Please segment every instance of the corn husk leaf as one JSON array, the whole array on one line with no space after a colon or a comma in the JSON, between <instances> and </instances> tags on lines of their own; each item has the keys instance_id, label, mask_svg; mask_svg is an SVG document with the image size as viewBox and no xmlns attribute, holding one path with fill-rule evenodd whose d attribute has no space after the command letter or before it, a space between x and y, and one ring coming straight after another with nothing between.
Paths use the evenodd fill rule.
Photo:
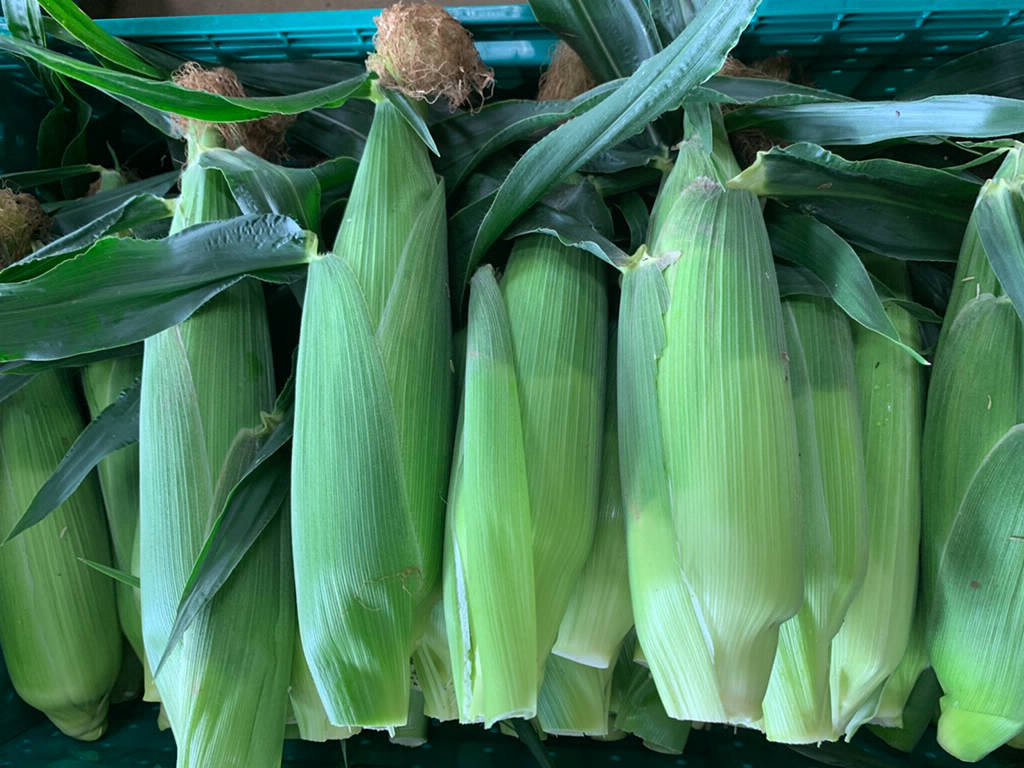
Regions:
<instances>
[{"instance_id":1,"label":"corn husk leaf","mask_svg":"<svg viewBox=\"0 0 1024 768\"><path fill-rule=\"evenodd\" d=\"M609 728L609 703L612 681L612 668L597 669L552 654L547 661L537 703L537 717L542 729L550 735L591 736L607 735Z\"/></svg>"},{"instance_id":2,"label":"corn husk leaf","mask_svg":"<svg viewBox=\"0 0 1024 768\"><path fill-rule=\"evenodd\" d=\"M534 540L520 401L511 331L505 304L492 269L484 266L474 277L470 298L465 380L451 479L444 560L444 607L460 721L493 723L504 718L532 717L535 713L538 684L538 625L534 571Z\"/></svg>"},{"instance_id":3,"label":"corn husk leaf","mask_svg":"<svg viewBox=\"0 0 1024 768\"><path fill-rule=\"evenodd\" d=\"M140 385L138 380L118 395L116 400L107 405L79 435L46 483L41 487L22 517L8 534L4 544L44 519L64 502L78 487L94 468L113 453L136 442L138 438L138 414ZM115 561L123 566L126 562L125 549L130 553L130 542L125 542L122 537L115 537L115 546L121 544L120 551L115 553Z\"/></svg>"},{"instance_id":4,"label":"corn husk leaf","mask_svg":"<svg viewBox=\"0 0 1024 768\"><path fill-rule=\"evenodd\" d=\"M94 476L89 476L53 514L0 549L0 641L11 680L21 699L44 712L61 731L78 739L95 740L105 731L110 693L121 667L122 640L118 626L113 583L105 577L76 561L81 556L109 565L110 551L100 489ZM4 526L12 526L61 459L65 450L84 426L65 372L50 371L34 377L31 383L7 399L0 410L0 513Z\"/></svg>"}]
</instances>

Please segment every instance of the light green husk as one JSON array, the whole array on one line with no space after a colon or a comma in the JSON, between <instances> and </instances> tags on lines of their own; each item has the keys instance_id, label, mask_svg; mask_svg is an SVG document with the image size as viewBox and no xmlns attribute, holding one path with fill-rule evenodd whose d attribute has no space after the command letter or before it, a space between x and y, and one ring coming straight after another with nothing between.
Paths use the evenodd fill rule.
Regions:
<instances>
[{"instance_id":1,"label":"light green husk","mask_svg":"<svg viewBox=\"0 0 1024 768\"><path fill-rule=\"evenodd\" d=\"M663 754L682 754L691 728L691 723L671 718L667 715L659 697L650 670L633 662L630 647L636 639L631 637L625 641L614 670L612 687L613 693L611 708L615 712L614 727L641 739L647 748Z\"/></svg>"},{"instance_id":2,"label":"light green husk","mask_svg":"<svg viewBox=\"0 0 1024 768\"><path fill-rule=\"evenodd\" d=\"M267 317L260 283L252 280L239 283L211 300L187 321L145 340L140 419L140 571L144 644L149 663L154 672L164 652L182 593L197 557L228 493L255 454L261 414L273 406L274 380ZM294 604L287 515L281 512L266 528L225 583L170 652L155 680L178 746L177 766L260 767L280 764L295 632ZM191 138L172 230L239 214L222 175L197 164L203 148L220 144L218 133L211 129Z\"/></svg>"},{"instance_id":3,"label":"light green husk","mask_svg":"<svg viewBox=\"0 0 1024 768\"><path fill-rule=\"evenodd\" d=\"M922 675L929 667L927 651L925 609L919 589L908 645L895 670L883 686L876 710L871 720L873 724L887 728L901 728L904 709L912 693L920 683Z\"/></svg>"},{"instance_id":4,"label":"light green husk","mask_svg":"<svg viewBox=\"0 0 1024 768\"><path fill-rule=\"evenodd\" d=\"M500 699L501 685L486 681L493 675L503 675L508 652L489 645L491 639L510 646L518 635L480 639L479 617L501 594L510 580L533 589L536 632L534 664L541 671L554 641L572 591L590 550L600 489L601 434L604 405L608 317L604 283L599 264L589 255L561 245L556 239L540 234L518 239L501 284L500 306L489 307L482 327L474 330L472 306L468 335L464 412L450 499L457 519L449 562L467 591L465 601L455 591L447 603L449 640L463 635L452 647L452 670L467 669L467 649L476 648L468 682L456 684L460 695L460 720L483 717L485 723L502 716L507 705L496 703L473 712L465 693L489 687L495 699ZM505 451L521 451L502 474L517 474L501 481L519 486L522 462L529 495L529 536L533 562L532 574L519 563L510 572L498 571L481 553L501 545L504 534L499 528L484 534L485 526L503 523L514 506L503 494L483 498L460 481L469 465L498 464ZM501 385L515 390L515 407L504 408L500 418L515 435L500 432L476 433L471 428L470 388L479 385L471 378L475 331L491 333L493 338L484 342L501 354L500 365L486 375L514 377ZM461 543L471 529L473 538L500 537L495 541L478 541L481 555L477 555ZM492 300L485 272L478 282L483 299ZM507 319L511 358L499 341ZM533 711L528 694L516 706ZM495 410L493 398L484 407ZM521 671L524 681L532 677Z\"/></svg>"},{"instance_id":5,"label":"light green husk","mask_svg":"<svg viewBox=\"0 0 1024 768\"><path fill-rule=\"evenodd\" d=\"M330 723L302 651L301 644L296 631L290 684L288 694L298 738L308 741L323 742L330 740L343 740L359 733L361 728L335 726Z\"/></svg>"},{"instance_id":6,"label":"light green husk","mask_svg":"<svg viewBox=\"0 0 1024 768\"><path fill-rule=\"evenodd\" d=\"M860 725L874 717L884 685L897 668L909 645L916 596L921 512L920 448L923 419L924 369L900 349L876 333L854 325L857 380L865 448L869 529L868 566L864 584L848 609L842 628L833 641L831 669L832 716L836 732L852 737ZM885 309L904 342L916 348L921 344L918 323L904 308L890 302Z\"/></svg>"},{"instance_id":7,"label":"light green husk","mask_svg":"<svg viewBox=\"0 0 1024 768\"><path fill-rule=\"evenodd\" d=\"M85 741L99 738L106 729L109 696L122 664L122 639L118 626L114 587L110 579L78 562L80 557L109 565L111 559L101 494L95 476L89 475L74 494L44 520L0 547L0 643L14 689L25 702L42 711L65 734ZM84 426L69 375L53 370L41 373L0 405L0 525L6 534L23 515L38 490L50 476Z\"/></svg>"},{"instance_id":8,"label":"light green husk","mask_svg":"<svg viewBox=\"0 0 1024 768\"><path fill-rule=\"evenodd\" d=\"M138 577L139 468L138 445L129 445L106 457L97 467L110 533L114 567ZM82 384L91 417L95 418L141 375L142 361L140 357L119 357L90 364L82 369ZM139 590L117 581L115 588L117 595L117 606L121 628L138 658L142 661L146 688L151 694L156 694L143 646L140 595Z\"/></svg>"},{"instance_id":9,"label":"light green husk","mask_svg":"<svg viewBox=\"0 0 1024 768\"><path fill-rule=\"evenodd\" d=\"M575 662L552 654L548 659L545 669L544 679L539 692L537 706L537 718L543 730L550 735L589 736L605 736L609 730L609 704L613 669L609 667L600 669Z\"/></svg>"},{"instance_id":10,"label":"light green husk","mask_svg":"<svg viewBox=\"0 0 1024 768\"><path fill-rule=\"evenodd\" d=\"M633 610L638 636L667 713L674 718L743 724L757 724L776 651L779 624L800 609L802 589L802 527L796 429L787 376L781 308L768 241L758 202L753 195L721 186L736 165L719 135L713 160L694 139L683 143L674 169L660 192L651 221L652 249L623 274L619 330L619 436Z\"/></svg>"},{"instance_id":11,"label":"light green husk","mask_svg":"<svg viewBox=\"0 0 1024 768\"><path fill-rule=\"evenodd\" d=\"M452 471L445 541L444 608L460 722L484 721L487 726L507 717L534 717L538 686L537 621L531 511L523 441L519 391L507 311L492 268L485 265L471 279L463 393Z\"/></svg>"},{"instance_id":12,"label":"light green husk","mask_svg":"<svg viewBox=\"0 0 1024 768\"><path fill-rule=\"evenodd\" d=\"M1019 642L1024 630L1024 616L1017 586L1024 573L1019 537L1024 521L1024 425L1024 329L1013 306L992 274L979 240L968 233L954 280L955 293L944 322L929 392L922 457L924 498L923 537L923 588L928 610L928 655L943 690L937 736L941 746L960 760L976 761L1014 737L1024 726L1024 671ZM1007 194L1020 198L1024 171L1021 145L1010 150L995 177L984 185L968 229L975 228L978 207ZM1017 232L1019 221L997 222ZM980 281L973 294L969 284Z\"/></svg>"},{"instance_id":13,"label":"light green husk","mask_svg":"<svg viewBox=\"0 0 1024 768\"><path fill-rule=\"evenodd\" d=\"M435 177L425 147L393 104L383 99L375 107L374 119L333 252L315 259L309 267L298 355L292 479L292 510L296 592L303 650L332 723L389 729L406 722L410 685L410 658L439 592L445 489L451 447L453 374L443 185Z\"/></svg>"},{"instance_id":14,"label":"light green husk","mask_svg":"<svg viewBox=\"0 0 1024 768\"><path fill-rule=\"evenodd\" d=\"M888 719L889 725L868 725L869 729L893 748L907 753L912 752L939 711L939 701L942 692L932 669L926 669L913 684L908 696L904 696L896 717ZM883 704L886 695L883 691Z\"/></svg>"},{"instance_id":15,"label":"light green husk","mask_svg":"<svg viewBox=\"0 0 1024 768\"><path fill-rule=\"evenodd\" d=\"M429 717L442 721L458 720L458 705L456 700L449 647L445 623L444 606L442 602L437 602L433 607L423 635L413 655L413 663L415 671L415 680L424 697L424 713Z\"/></svg>"},{"instance_id":16,"label":"light green husk","mask_svg":"<svg viewBox=\"0 0 1024 768\"><path fill-rule=\"evenodd\" d=\"M864 579L868 560L867 492L862 431L851 329L845 313L830 299L799 297L785 300L783 307L790 375L800 451L804 529L804 601L798 614L782 625L774 668L764 701L764 730L769 740L805 744L834 740L839 735L833 730L829 676L832 641Z\"/></svg>"},{"instance_id":17,"label":"light green husk","mask_svg":"<svg viewBox=\"0 0 1024 768\"><path fill-rule=\"evenodd\" d=\"M629 592L628 572L619 462L615 376L616 359L614 333L610 335L608 388L602 454L601 486L597 520L592 548L572 594L560 627L553 653L582 664L606 669L613 664L623 639L634 623Z\"/></svg>"}]
</instances>

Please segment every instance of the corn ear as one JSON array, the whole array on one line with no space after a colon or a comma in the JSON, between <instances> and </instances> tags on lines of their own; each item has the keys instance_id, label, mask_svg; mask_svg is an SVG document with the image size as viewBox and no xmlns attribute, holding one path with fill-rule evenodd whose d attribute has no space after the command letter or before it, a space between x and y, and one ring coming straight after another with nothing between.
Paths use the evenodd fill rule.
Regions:
<instances>
[{"instance_id":1,"label":"corn ear","mask_svg":"<svg viewBox=\"0 0 1024 768\"><path fill-rule=\"evenodd\" d=\"M588 254L562 245L556 238L545 235L528 235L517 240L500 283L513 343L532 518L539 663L542 668L553 645L570 598L591 549L600 492L601 440L605 403L608 322L606 293L601 263Z\"/></svg>"},{"instance_id":2,"label":"corn ear","mask_svg":"<svg viewBox=\"0 0 1024 768\"><path fill-rule=\"evenodd\" d=\"M851 737L861 725L875 716L884 683L893 675L907 649L912 628L917 587L921 511L920 448L923 423L924 370L902 350L875 333L855 325L856 372L865 447L869 531L868 566L864 584L847 611L845 620L832 645L831 678L832 714L835 731ZM921 342L917 321L901 306L889 302L885 309L903 341L916 349Z\"/></svg>"},{"instance_id":3,"label":"corn ear","mask_svg":"<svg viewBox=\"0 0 1024 768\"><path fill-rule=\"evenodd\" d=\"M62 732L77 739L94 740L105 732L110 692L122 664L122 640L118 627L114 587L108 578L78 562L79 556L105 564L111 561L101 494L95 477L90 475L56 511L0 548L0 643L14 689L24 701L45 713ZM80 415L70 380L63 372L51 371L42 372L0 405L0 525L8 532L22 516L37 491L49 477L85 425Z\"/></svg>"},{"instance_id":4,"label":"corn ear","mask_svg":"<svg viewBox=\"0 0 1024 768\"><path fill-rule=\"evenodd\" d=\"M296 737L306 741L323 742L330 740L343 740L359 733L361 728L335 726L330 723L301 648L296 627L290 685L288 691L292 714L296 727Z\"/></svg>"},{"instance_id":5,"label":"corn ear","mask_svg":"<svg viewBox=\"0 0 1024 768\"><path fill-rule=\"evenodd\" d=\"M618 649L633 623L632 607L630 602L625 528L620 478L615 386L615 331L610 334L608 391L605 419L598 514L592 548L571 597L560 627L553 653L576 662L599 668L609 668L615 661Z\"/></svg>"},{"instance_id":6,"label":"corn ear","mask_svg":"<svg viewBox=\"0 0 1024 768\"><path fill-rule=\"evenodd\" d=\"M444 602L447 632L460 721L493 723L511 716L534 717L538 685L537 623L531 511L518 387L511 333L505 305L491 266L479 268L471 281L463 394L451 477L444 560Z\"/></svg>"},{"instance_id":7,"label":"corn ear","mask_svg":"<svg viewBox=\"0 0 1024 768\"><path fill-rule=\"evenodd\" d=\"M681 719L750 724L758 722L777 644L778 625L799 610L802 590L801 522L795 421L786 375L780 303L765 228L755 196L721 187L715 166L695 141L684 142L673 171L690 179L665 218L650 253L624 274L620 310L619 390L620 455L627 526L631 593L638 636L668 715ZM669 488L687 488L687 493L670 494Z\"/></svg>"},{"instance_id":8,"label":"corn ear","mask_svg":"<svg viewBox=\"0 0 1024 768\"><path fill-rule=\"evenodd\" d=\"M256 281L244 281L218 295L186 321L145 341L140 412L140 572L144 644L150 666L155 671L164 653L184 587L226 496L258 448L254 427L273 405L274 385L271 351L262 289ZM280 762L295 630L294 608L286 514L281 513L265 529L225 583L168 654L155 680L178 746L178 766L275 766ZM182 196L171 230L238 212L222 175L199 166L194 143L182 179Z\"/></svg>"},{"instance_id":9,"label":"corn ear","mask_svg":"<svg viewBox=\"0 0 1024 768\"><path fill-rule=\"evenodd\" d=\"M138 445L129 445L118 450L100 462L97 468L111 538L114 567L138 577L136 550L138 545L139 485ZM82 369L82 385L91 416L95 418L141 375L142 360L138 357L121 357L93 363ZM136 655L142 660L147 680L151 681L142 640L141 607L139 590L117 581L116 586L118 613L122 629Z\"/></svg>"},{"instance_id":10,"label":"corn ear","mask_svg":"<svg viewBox=\"0 0 1024 768\"><path fill-rule=\"evenodd\" d=\"M609 702L612 679L612 668L597 669L552 654L546 663L544 678L538 695L537 718L543 730L550 735L591 736L605 736L609 730Z\"/></svg>"},{"instance_id":11,"label":"corn ear","mask_svg":"<svg viewBox=\"0 0 1024 768\"><path fill-rule=\"evenodd\" d=\"M867 493L862 432L851 330L846 314L829 299L804 297L787 299L783 304L791 386L799 441L804 528L804 601L799 612L781 626L777 656L764 702L764 730L769 740L804 744L836 739L832 723L829 672L832 641L865 577L868 555Z\"/></svg>"},{"instance_id":12,"label":"corn ear","mask_svg":"<svg viewBox=\"0 0 1024 768\"><path fill-rule=\"evenodd\" d=\"M391 101L377 103L373 122L333 252L310 263L299 344L292 480L293 531L296 591L303 649L330 718L334 724L386 728L404 724L408 710L410 657L439 592L445 482L449 465L452 428L452 355L443 185L436 180L423 144Z\"/></svg>"},{"instance_id":13,"label":"corn ear","mask_svg":"<svg viewBox=\"0 0 1024 768\"><path fill-rule=\"evenodd\" d=\"M940 701L941 713L938 724L938 742L956 758L969 762L977 761L1024 730L1024 659L1020 652L1020 639L1024 634L1024 609L1019 592L1024 573L1021 533L1024 529L1024 424L1018 424L1007 431L981 463L965 494L954 519L940 557L930 623L930 658L944 693Z\"/></svg>"},{"instance_id":14,"label":"corn ear","mask_svg":"<svg viewBox=\"0 0 1024 768\"><path fill-rule=\"evenodd\" d=\"M432 609L427 626L413 655L413 662L415 673L415 682L424 695L424 715L442 721L458 720L458 704L456 699L446 627L443 602L437 602Z\"/></svg>"}]
</instances>

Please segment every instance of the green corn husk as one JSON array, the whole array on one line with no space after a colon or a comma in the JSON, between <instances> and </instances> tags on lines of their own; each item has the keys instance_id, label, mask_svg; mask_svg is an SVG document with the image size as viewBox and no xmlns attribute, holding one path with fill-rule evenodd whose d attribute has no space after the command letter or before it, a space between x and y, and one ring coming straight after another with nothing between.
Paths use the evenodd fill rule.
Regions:
<instances>
[{"instance_id":1,"label":"green corn husk","mask_svg":"<svg viewBox=\"0 0 1024 768\"><path fill-rule=\"evenodd\" d=\"M167 645L181 596L195 562L228 493L248 465L258 447L261 413L273 408L274 382L269 333L261 286L253 280L242 282L215 297L184 323L145 340L140 413L140 572L144 644L149 663L155 672ZM167 657L155 680L178 746L177 766L278 766L282 749L295 630L295 620L287 513L282 512L267 526L211 602L202 610ZM201 136L191 136L172 231L239 213L222 175L198 165L203 148L220 144L219 135L211 128Z\"/></svg>"},{"instance_id":2,"label":"green corn husk","mask_svg":"<svg viewBox=\"0 0 1024 768\"><path fill-rule=\"evenodd\" d=\"M422 692L414 687L410 692L410 703L406 724L395 728L394 733L389 736L390 743L411 748L420 747L428 742L428 719L424 711L425 699Z\"/></svg>"},{"instance_id":3,"label":"green corn husk","mask_svg":"<svg viewBox=\"0 0 1024 768\"><path fill-rule=\"evenodd\" d=\"M932 609L929 652L934 670L944 692L940 702L941 712L938 723L938 744L959 760L974 763L1024 730L1024 661L1019 644L1024 633L1024 607L1020 598L1020 585L1024 575L1024 560L1021 556L1024 521L1024 423L1010 428L981 464L960 504L940 560Z\"/></svg>"},{"instance_id":4,"label":"green corn husk","mask_svg":"<svg viewBox=\"0 0 1024 768\"><path fill-rule=\"evenodd\" d=\"M869 729L893 748L908 753L912 752L939 711L939 701L942 692L934 672L927 668L918 678L900 710L899 717L891 720L892 725L868 725Z\"/></svg>"},{"instance_id":5,"label":"green corn husk","mask_svg":"<svg viewBox=\"0 0 1024 768\"><path fill-rule=\"evenodd\" d=\"M599 668L607 668L613 664L623 639L633 625L633 618L629 591L625 528L620 480L615 382L615 334L613 330L609 340L608 389L602 455L602 469L598 515L592 548L569 602L552 653L580 663Z\"/></svg>"},{"instance_id":6,"label":"green corn husk","mask_svg":"<svg viewBox=\"0 0 1024 768\"><path fill-rule=\"evenodd\" d=\"M1015 586L1022 576L1018 536L1024 504L1018 476L1024 455L1024 330L1013 306L991 274L984 249L969 234L964 243L954 282L965 294L946 316L937 352L929 394L922 455L924 498L922 565L928 624L928 654L943 691L938 729L939 744L957 758L974 762L1015 736L1024 726L1024 670L1020 665L1019 639L1024 631L1024 617ZM1024 170L1021 145L1010 150L995 177L981 189L978 206L992 196L1008 193L1019 196ZM972 298L966 277L982 276L994 293L983 293L978 285ZM1006 227L1016 228L1019 222L1005 222ZM967 229L977 226L973 217Z\"/></svg>"},{"instance_id":7,"label":"green corn husk","mask_svg":"<svg viewBox=\"0 0 1024 768\"><path fill-rule=\"evenodd\" d=\"M470 429L470 395L474 329L470 320L462 434L459 439L450 500L459 524L449 529L454 538L446 571L453 567L469 592L465 601L452 592L447 592L448 640L462 634L452 646L453 671L470 665L466 652L475 648L468 679L457 684L461 720L482 717L486 723L505 715L506 711L533 713L533 697L523 688L510 689L507 703L502 703L502 685L486 680L508 674L508 652L488 643L513 644L513 638L489 637L480 642L474 621L497 597L483 597L499 587L498 571L482 553L502 542L481 539L504 535L499 528L486 533L484 526L518 518L519 510L494 509L494 499L505 499L504 495L479 496L461 482L460 473L470 471L465 463L497 463L506 450L522 452L505 472L517 474L502 481L518 485L521 460L529 493L529 527L533 563L532 574L518 564L503 579L533 588L536 631L534 665L541 669L554 642L571 593L590 550L598 502L602 419L604 408L608 318L604 283L599 264L587 255L564 246L552 237L539 235L520 238L514 247L501 286L501 307L489 305L480 330L501 356L496 376L513 375L517 406L500 415L517 434L494 432L477 434ZM494 301L484 272L477 284L483 300ZM511 360L497 337L504 332L505 320L511 345ZM479 550L471 552L461 541L472 529ZM479 705L471 701L486 687L495 699ZM534 679L521 671L523 681ZM494 409L494 399L485 406Z\"/></svg>"},{"instance_id":8,"label":"green corn husk","mask_svg":"<svg viewBox=\"0 0 1024 768\"><path fill-rule=\"evenodd\" d=\"M439 602L434 605L426 628L413 657L416 684L424 695L424 711L425 715L443 722L458 719L458 708L452 671L448 640L445 624L444 604Z\"/></svg>"},{"instance_id":9,"label":"green corn husk","mask_svg":"<svg viewBox=\"0 0 1024 768\"><path fill-rule=\"evenodd\" d=\"M487 726L510 717L534 717L538 686L536 598L533 569L533 536L518 387L512 341L506 309L492 267L484 266L473 275L470 292L465 375L451 479L445 541L444 580L444 609L460 722L484 721Z\"/></svg>"},{"instance_id":10,"label":"green corn husk","mask_svg":"<svg viewBox=\"0 0 1024 768\"><path fill-rule=\"evenodd\" d=\"M600 493L602 426L605 408L608 324L607 300L602 267L596 259L547 235L530 235L517 239L501 282L513 342L532 517L539 663L543 667L556 638L570 598L591 549Z\"/></svg>"},{"instance_id":11,"label":"green corn husk","mask_svg":"<svg viewBox=\"0 0 1024 768\"><path fill-rule=\"evenodd\" d=\"M292 500L296 592L303 649L330 718L335 724L388 728L404 724L408 712L410 658L439 592L445 487L451 450L453 373L443 185L435 178L426 149L395 105L381 95L333 252L310 263L299 346L292 479Z\"/></svg>"},{"instance_id":12,"label":"green corn husk","mask_svg":"<svg viewBox=\"0 0 1024 768\"><path fill-rule=\"evenodd\" d=\"M97 740L106 729L109 697L122 663L122 640L118 625L114 586L110 579L78 562L79 557L106 564L112 562L101 495L95 476L88 476L73 495L44 520L0 547L0 643L14 689L25 702L40 710L65 734L83 740ZM51 370L40 374L0 404L0 525L5 532L11 530L85 425L75 400L71 381L65 373Z\"/></svg>"},{"instance_id":13,"label":"green corn husk","mask_svg":"<svg viewBox=\"0 0 1024 768\"><path fill-rule=\"evenodd\" d=\"M832 723L829 673L832 641L864 579L868 560L867 491L862 430L851 328L845 313L829 299L802 296L782 302L799 445L804 517L804 601L799 613L781 626L778 651L764 702L764 730L769 740L808 745L838 738Z\"/></svg>"},{"instance_id":14,"label":"green corn husk","mask_svg":"<svg viewBox=\"0 0 1024 768\"><path fill-rule=\"evenodd\" d=\"M97 468L110 533L114 566L137 577L138 573L139 470L137 445L129 445L115 452L101 461ZM96 418L104 409L115 401L120 393L133 385L141 374L142 360L138 357L122 357L93 363L82 369L82 384L91 417ZM147 689L153 688L150 670L146 661L142 637L141 606L139 590L117 581L116 588L118 613L122 629L134 652L142 662Z\"/></svg>"},{"instance_id":15,"label":"green corn husk","mask_svg":"<svg viewBox=\"0 0 1024 768\"><path fill-rule=\"evenodd\" d=\"M1007 742L1006 746L1016 749L1024 749L1024 731L1021 731L1019 734L1009 741Z\"/></svg>"},{"instance_id":16,"label":"green corn husk","mask_svg":"<svg viewBox=\"0 0 1024 768\"><path fill-rule=\"evenodd\" d=\"M537 708L537 718L543 730L550 735L589 736L603 736L609 733L609 703L612 680L612 668L595 668L553 655L547 660L543 682L538 695Z\"/></svg>"},{"instance_id":17,"label":"green corn husk","mask_svg":"<svg viewBox=\"0 0 1024 768\"><path fill-rule=\"evenodd\" d=\"M302 651L301 644L296 630L290 683L288 693L292 716L296 729L295 737L306 741L321 742L332 740L343 740L359 733L360 728L334 726L330 722Z\"/></svg>"},{"instance_id":18,"label":"green corn husk","mask_svg":"<svg viewBox=\"0 0 1024 768\"><path fill-rule=\"evenodd\" d=\"M614 727L641 739L647 748L663 754L682 754L691 728L691 723L671 718L666 714L649 669L633 662L630 647L635 641L635 637L629 637L623 644L613 675L611 709L615 712Z\"/></svg>"},{"instance_id":19,"label":"green corn husk","mask_svg":"<svg viewBox=\"0 0 1024 768\"><path fill-rule=\"evenodd\" d=\"M736 166L725 145L712 160L694 139L685 142L652 216L653 249L624 273L619 328L619 438L632 600L637 633L668 715L679 719L754 724L762 718L761 702L771 673L780 624L800 609L802 588L802 531L796 429L786 370L780 302L764 222L755 196L720 185ZM682 187L675 200L665 200L666 191Z\"/></svg>"},{"instance_id":20,"label":"green corn husk","mask_svg":"<svg viewBox=\"0 0 1024 768\"><path fill-rule=\"evenodd\" d=\"M862 724L874 717L886 681L894 674L908 647L913 622L917 583L921 509L920 450L923 416L924 370L908 354L874 332L855 326L856 369L865 447L870 538L867 574L860 592L849 607L842 628L833 641L831 671L832 717L836 733L846 733L848 740ZM901 306L889 302L885 309L904 342L916 348L921 341L917 321Z\"/></svg>"}]
</instances>

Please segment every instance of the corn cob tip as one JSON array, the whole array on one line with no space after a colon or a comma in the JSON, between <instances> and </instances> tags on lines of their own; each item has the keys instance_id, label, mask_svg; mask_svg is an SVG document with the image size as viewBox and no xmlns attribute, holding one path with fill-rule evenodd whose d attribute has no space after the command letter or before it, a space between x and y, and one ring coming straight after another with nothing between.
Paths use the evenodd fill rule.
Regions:
<instances>
[{"instance_id":1,"label":"corn cob tip","mask_svg":"<svg viewBox=\"0 0 1024 768\"><path fill-rule=\"evenodd\" d=\"M47 218L38 202L32 195L24 193L15 193L7 187L0 187L0 268L19 260L29 253L33 241L41 236L47 226Z\"/></svg>"},{"instance_id":2,"label":"corn cob tip","mask_svg":"<svg viewBox=\"0 0 1024 768\"><path fill-rule=\"evenodd\" d=\"M274 114L258 120L229 123L209 123L175 115L174 121L182 135L201 137L209 127L216 130L223 139L224 145L230 149L242 147L264 158L272 158L282 154L285 133L294 121L296 116ZM195 61L183 63L172 77L175 84L186 89L206 92L229 97L243 97L247 95L238 77L231 69L224 67L207 69Z\"/></svg>"},{"instance_id":3,"label":"corn cob tip","mask_svg":"<svg viewBox=\"0 0 1024 768\"><path fill-rule=\"evenodd\" d=\"M950 700L950 696L943 696L940 701L941 713L938 721L937 738L939 745L947 752L959 760L970 763L978 762L987 755L1006 743L1020 732L1023 724L1018 720L1013 720L996 715L971 711L957 707Z\"/></svg>"},{"instance_id":4,"label":"corn cob tip","mask_svg":"<svg viewBox=\"0 0 1024 768\"><path fill-rule=\"evenodd\" d=\"M572 99L596 86L596 80L579 55L565 42L561 41L553 49L550 66L540 77L537 101Z\"/></svg>"},{"instance_id":5,"label":"corn cob tip","mask_svg":"<svg viewBox=\"0 0 1024 768\"><path fill-rule=\"evenodd\" d=\"M378 75L380 84L386 88L395 89L413 98L432 103L444 98L453 110L474 96L484 98L494 85L493 71L483 64L468 31L440 6L399 2L385 9L375 20L377 32L374 38L375 52L367 56L366 67Z\"/></svg>"}]
</instances>

